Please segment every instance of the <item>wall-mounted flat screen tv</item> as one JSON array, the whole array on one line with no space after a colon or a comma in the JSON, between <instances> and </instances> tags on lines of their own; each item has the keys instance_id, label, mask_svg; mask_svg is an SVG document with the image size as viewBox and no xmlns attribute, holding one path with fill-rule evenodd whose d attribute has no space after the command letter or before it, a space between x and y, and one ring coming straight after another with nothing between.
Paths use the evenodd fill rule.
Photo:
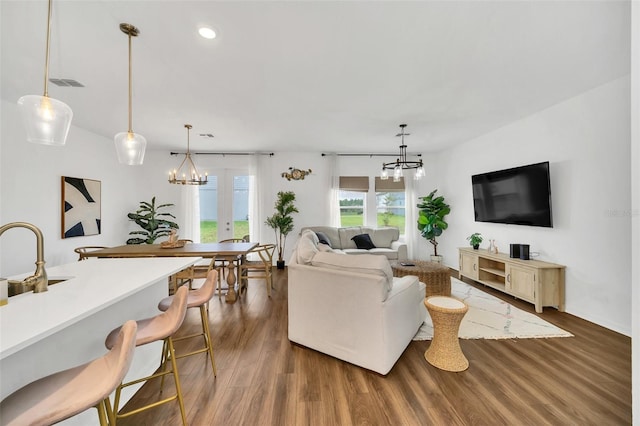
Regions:
<instances>
[{"instance_id":1,"label":"wall-mounted flat screen tv","mask_svg":"<svg viewBox=\"0 0 640 426\"><path fill-rule=\"evenodd\" d=\"M550 187L549 161L535 164L474 175L472 180L475 221L546 227L552 227L551 193Z\"/></svg>"}]
</instances>

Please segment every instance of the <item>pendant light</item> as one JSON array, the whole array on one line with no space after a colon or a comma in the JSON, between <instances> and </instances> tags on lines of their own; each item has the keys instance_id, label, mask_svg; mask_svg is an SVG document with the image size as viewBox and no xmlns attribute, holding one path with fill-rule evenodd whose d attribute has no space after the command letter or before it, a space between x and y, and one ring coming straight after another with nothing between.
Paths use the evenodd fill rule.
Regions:
<instances>
[{"instance_id":1,"label":"pendant light","mask_svg":"<svg viewBox=\"0 0 640 426\"><path fill-rule=\"evenodd\" d=\"M169 173L169 183L173 184L192 185L205 185L208 181L208 175L205 173L204 177L199 173L191 158L189 134L192 127L189 123L184 125L187 130L187 151L183 160L180 164L178 168ZM186 169L183 171L183 166Z\"/></svg>"},{"instance_id":2,"label":"pendant light","mask_svg":"<svg viewBox=\"0 0 640 426\"><path fill-rule=\"evenodd\" d=\"M24 124L29 142L50 145L56 145L60 146L65 144L73 115L71 108L63 102L53 99L48 96L48 80L51 24L52 6L52 0L48 1L48 12L46 46L45 70L44 77L44 92L43 96L33 95L25 95L18 100L18 105Z\"/></svg>"},{"instance_id":3,"label":"pendant light","mask_svg":"<svg viewBox=\"0 0 640 426\"><path fill-rule=\"evenodd\" d=\"M142 135L134 133L132 129L132 82L131 49L131 38L139 35L139 30L131 24L123 23L120 26L120 30L124 33L128 35L129 63L129 82L128 105L128 131L119 133L115 135L114 139L118 160L121 164L130 165L141 165L143 162L147 141Z\"/></svg>"}]
</instances>

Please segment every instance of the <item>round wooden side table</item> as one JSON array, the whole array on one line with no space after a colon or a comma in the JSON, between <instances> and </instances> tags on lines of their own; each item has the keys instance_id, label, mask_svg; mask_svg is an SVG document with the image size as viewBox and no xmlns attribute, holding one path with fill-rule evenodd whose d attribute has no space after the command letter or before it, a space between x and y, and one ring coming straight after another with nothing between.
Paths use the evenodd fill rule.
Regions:
<instances>
[{"instance_id":1,"label":"round wooden side table","mask_svg":"<svg viewBox=\"0 0 640 426\"><path fill-rule=\"evenodd\" d=\"M425 359L432 365L445 371L458 372L466 370L469 366L469 362L463 353L460 346L458 337L459 327L464 316L468 310L468 306L463 302L454 298L443 296L433 296L425 299L424 303L432 319L434 334L433 339L429 347L424 354Z\"/></svg>"},{"instance_id":2,"label":"round wooden side table","mask_svg":"<svg viewBox=\"0 0 640 426\"><path fill-rule=\"evenodd\" d=\"M408 275L418 276L420 282L426 284L425 297L437 295L447 296L451 296L451 276L449 268L438 263L427 261L414 260L416 261L411 261L395 262L391 264L394 277L400 277ZM409 264L414 265L402 265L402 263Z\"/></svg>"}]
</instances>

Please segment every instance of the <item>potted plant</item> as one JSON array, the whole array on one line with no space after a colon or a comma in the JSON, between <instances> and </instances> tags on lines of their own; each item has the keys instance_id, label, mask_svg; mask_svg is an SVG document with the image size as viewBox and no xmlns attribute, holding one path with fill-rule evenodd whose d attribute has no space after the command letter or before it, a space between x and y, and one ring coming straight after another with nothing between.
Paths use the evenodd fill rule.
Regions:
<instances>
[{"instance_id":1,"label":"potted plant","mask_svg":"<svg viewBox=\"0 0 640 426\"><path fill-rule=\"evenodd\" d=\"M180 229L178 224L165 218L170 217L176 219L173 214L165 212L159 210L174 206L171 204L162 204L156 206L154 196L150 203L145 201L141 201L139 208L136 212L128 213L128 218L132 220L142 228L142 231L132 231L128 234L137 236L127 240L126 244L152 244L160 237L166 236L170 235L172 230Z\"/></svg>"},{"instance_id":2,"label":"potted plant","mask_svg":"<svg viewBox=\"0 0 640 426\"><path fill-rule=\"evenodd\" d=\"M294 226L292 214L298 213L298 209L294 206L295 197L295 193L291 191L280 191L274 206L275 213L266 219L265 224L274 230L277 244L278 254L277 269L284 269L284 262L283 258L286 240L287 235L293 230Z\"/></svg>"},{"instance_id":3,"label":"potted plant","mask_svg":"<svg viewBox=\"0 0 640 426\"><path fill-rule=\"evenodd\" d=\"M418 228L422 236L433 245L434 253L431 257L431 261L441 262L442 258L438 255L437 248L438 243L436 238L440 236L444 230L448 229L448 224L444 219L450 212L450 206L444 200L443 196L434 197L438 189L431 192L427 197L418 197L423 201L416 206L419 208Z\"/></svg>"},{"instance_id":4,"label":"potted plant","mask_svg":"<svg viewBox=\"0 0 640 426\"><path fill-rule=\"evenodd\" d=\"M478 249L483 240L483 238L480 233L474 233L467 237L467 239L472 247L476 250Z\"/></svg>"}]
</instances>

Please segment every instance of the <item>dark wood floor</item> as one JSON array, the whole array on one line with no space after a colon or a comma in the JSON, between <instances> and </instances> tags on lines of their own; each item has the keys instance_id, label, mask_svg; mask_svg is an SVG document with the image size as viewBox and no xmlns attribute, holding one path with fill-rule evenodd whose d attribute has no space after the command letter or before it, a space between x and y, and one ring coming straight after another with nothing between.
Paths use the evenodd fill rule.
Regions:
<instances>
[{"instance_id":1,"label":"dark wood floor","mask_svg":"<svg viewBox=\"0 0 640 426\"><path fill-rule=\"evenodd\" d=\"M200 425L631 425L631 339L567 314L548 308L539 316L576 335L572 338L504 340L461 340L461 346L470 363L470 369L461 373L444 372L428 364L422 356L430 341L412 341L389 375L383 376L289 342L287 335L287 271L276 271L272 299L267 298L264 281L252 280L248 292L238 303L231 305L214 297L209 308L218 374L215 379L204 353L178 360L189 425ZM180 421L177 403L170 403L122 421L118 425L179 425ZM141 389L125 408L129 409L158 397L158 384L150 383ZM199 326L198 310L190 310L179 334L191 333ZM524 310L535 313L532 306L489 289L484 289ZM196 343L180 342L176 348L185 350Z\"/></svg>"}]
</instances>

